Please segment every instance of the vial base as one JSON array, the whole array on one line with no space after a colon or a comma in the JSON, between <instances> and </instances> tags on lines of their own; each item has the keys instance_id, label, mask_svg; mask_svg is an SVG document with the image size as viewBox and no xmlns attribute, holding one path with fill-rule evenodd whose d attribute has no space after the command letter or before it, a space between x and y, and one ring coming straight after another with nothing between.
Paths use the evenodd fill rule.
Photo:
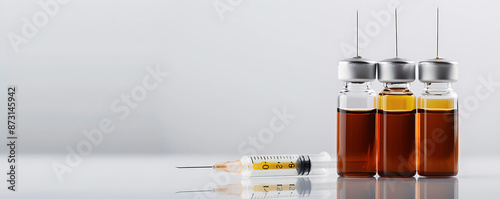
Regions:
<instances>
[{"instance_id":1,"label":"vial base","mask_svg":"<svg viewBox=\"0 0 500 199\"><path fill-rule=\"evenodd\" d=\"M376 172L337 172L340 177L374 177L376 174Z\"/></svg>"},{"instance_id":2,"label":"vial base","mask_svg":"<svg viewBox=\"0 0 500 199\"><path fill-rule=\"evenodd\" d=\"M406 178L407 177L411 177L415 176L416 172L416 170L412 171L405 172L397 171L380 171L379 169L378 174L381 177L402 177Z\"/></svg>"},{"instance_id":3,"label":"vial base","mask_svg":"<svg viewBox=\"0 0 500 199\"><path fill-rule=\"evenodd\" d=\"M376 173L376 139L375 141L376 133L376 110L358 111L354 111L338 109L337 120L337 172L339 176L374 176Z\"/></svg>"},{"instance_id":4,"label":"vial base","mask_svg":"<svg viewBox=\"0 0 500 199\"><path fill-rule=\"evenodd\" d=\"M419 146L418 169L418 174L422 176L456 176L458 172L458 112L456 109L452 110L434 110L418 109Z\"/></svg>"}]
</instances>

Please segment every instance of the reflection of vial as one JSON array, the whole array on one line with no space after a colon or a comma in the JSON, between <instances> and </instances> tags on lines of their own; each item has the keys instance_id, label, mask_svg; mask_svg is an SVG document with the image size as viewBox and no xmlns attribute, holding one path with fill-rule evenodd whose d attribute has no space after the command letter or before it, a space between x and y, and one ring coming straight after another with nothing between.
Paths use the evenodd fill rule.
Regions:
<instances>
[{"instance_id":1,"label":"reflection of vial","mask_svg":"<svg viewBox=\"0 0 500 199\"><path fill-rule=\"evenodd\" d=\"M385 178L383 177L378 179L377 184L377 198L382 199L399 199L403 198L408 199L412 199L419 198L416 195L416 180L414 177L404 178ZM430 197L433 198L440 198L438 197Z\"/></svg>"},{"instance_id":2,"label":"reflection of vial","mask_svg":"<svg viewBox=\"0 0 500 199\"><path fill-rule=\"evenodd\" d=\"M425 84L424 90L421 97L418 100L418 141L419 145L418 166L418 174L422 176L455 176L458 172L458 121L457 94L451 89L451 83L458 80L458 64L441 58L419 62L419 80Z\"/></svg>"},{"instance_id":3,"label":"reflection of vial","mask_svg":"<svg viewBox=\"0 0 500 199\"><path fill-rule=\"evenodd\" d=\"M442 178L437 178L433 177L431 178L419 177L417 184L417 194L418 198L440 198L457 199L459 198L458 189L459 184L458 179L454 177Z\"/></svg>"},{"instance_id":4,"label":"reflection of vial","mask_svg":"<svg viewBox=\"0 0 500 199\"><path fill-rule=\"evenodd\" d=\"M413 94L409 89L410 83L415 80L415 63L401 58L393 58L380 61L378 65L378 80L383 83L384 87L383 91L379 93L378 114L378 139L379 149L378 174L383 177L390 176L396 176L409 177L415 175L416 171L415 164L415 98Z\"/></svg>"},{"instance_id":5,"label":"reflection of vial","mask_svg":"<svg viewBox=\"0 0 500 199\"><path fill-rule=\"evenodd\" d=\"M376 76L376 63L359 57L349 58L338 62L339 80L343 81L344 90L341 90L338 100L337 127L337 171L340 176L374 176L376 173L376 150L375 139L376 131L375 127L376 117L376 94L371 88L371 81L375 80Z\"/></svg>"},{"instance_id":6,"label":"reflection of vial","mask_svg":"<svg viewBox=\"0 0 500 199\"><path fill-rule=\"evenodd\" d=\"M376 180L374 177L366 178L356 178L346 177L348 178L341 177L337 177L337 199L348 199L355 198L372 199L376 199Z\"/></svg>"}]
</instances>

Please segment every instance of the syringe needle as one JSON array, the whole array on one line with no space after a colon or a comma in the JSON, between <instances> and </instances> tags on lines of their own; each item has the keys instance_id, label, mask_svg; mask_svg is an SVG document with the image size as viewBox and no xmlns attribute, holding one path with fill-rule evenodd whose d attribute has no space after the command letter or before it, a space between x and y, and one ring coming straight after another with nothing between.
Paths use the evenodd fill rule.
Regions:
<instances>
[{"instance_id":1,"label":"syringe needle","mask_svg":"<svg viewBox=\"0 0 500 199\"><path fill-rule=\"evenodd\" d=\"M199 168L214 168L214 166L212 165L204 165L202 166L177 166L176 168L180 169L184 169Z\"/></svg>"},{"instance_id":2,"label":"syringe needle","mask_svg":"<svg viewBox=\"0 0 500 199\"><path fill-rule=\"evenodd\" d=\"M190 191L180 191L176 192L176 194L179 193L188 193L203 192L214 192L214 190L192 190Z\"/></svg>"}]
</instances>

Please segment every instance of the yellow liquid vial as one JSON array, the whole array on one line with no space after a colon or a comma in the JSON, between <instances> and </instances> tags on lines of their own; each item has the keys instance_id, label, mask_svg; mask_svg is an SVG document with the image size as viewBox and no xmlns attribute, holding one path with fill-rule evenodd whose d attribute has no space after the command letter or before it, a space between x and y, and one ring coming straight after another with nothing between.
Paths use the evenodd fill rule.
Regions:
<instances>
[{"instance_id":1,"label":"yellow liquid vial","mask_svg":"<svg viewBox=\"0 0 500 199\"><path fill-rule=\"evenodd\" d=\"M379 100L377 117L378 131L378 174L383 177L390 177L394 176L403 177L410 177L415 175L416 171L416 141L415 126L416 104L416 99L412 92L408 89L409 84L397 84L393 85L389 83L383 91L379 94Z\"/></svg>"},{"instance_id":2,"label":"yellow liquid vial","mask_svg":"<svg viewBox=\"0 0 500 199\"><path fill-rule=\"evenodd\" d=\"M417 123L417 146L419 146L417 164L418 174L422 176L456 176L458 172L459 144L458 121L457 95L452 91L450 83L426 83L424 92L422 96L418 98Z\"/></svg>"}]
</instances>

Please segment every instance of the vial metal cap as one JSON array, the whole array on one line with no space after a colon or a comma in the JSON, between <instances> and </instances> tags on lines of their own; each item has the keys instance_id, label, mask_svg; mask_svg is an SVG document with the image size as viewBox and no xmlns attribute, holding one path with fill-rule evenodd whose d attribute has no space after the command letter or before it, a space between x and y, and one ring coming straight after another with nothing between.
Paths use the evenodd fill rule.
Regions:
<instances>
[{"instance_id":1,"label":"vial metal cap","mask_svg":"<svg viewBox=\"0 0 500 199\"><path fill-rule=\"evenodd\" d=\"M387 59L383 60L378 63L378 80L383 83L392 83L413 82L415 79L415 62L405 59L396 57L396 58Z\"/></svg>"},{"instance_id":2,"label":"vial metal cap","mask_svg":"<svg viewBox=\"0 0 500 199\"><path fill-rule=\"evenodd\" d=\"M458 62L451 61L441 58L434 58L436 59L431 59L419 62L418 66L419 74L419 79L421 82L428 83L432 82L433 83L449 83L458 81Z\"/></svg>"},{"instance_id":3,"label":"vial metal cap","mask_svg":"<svg viewBox=\"0 0 500 199\"><path fill-rule=\"evenodd\" d=\"M373 61L359 57L355 57L351 58L345 59L338 62L338 79L342 81L351 82L370 82L376 80L376 68L377 62Z\"/></svg>"}]
</instances>

